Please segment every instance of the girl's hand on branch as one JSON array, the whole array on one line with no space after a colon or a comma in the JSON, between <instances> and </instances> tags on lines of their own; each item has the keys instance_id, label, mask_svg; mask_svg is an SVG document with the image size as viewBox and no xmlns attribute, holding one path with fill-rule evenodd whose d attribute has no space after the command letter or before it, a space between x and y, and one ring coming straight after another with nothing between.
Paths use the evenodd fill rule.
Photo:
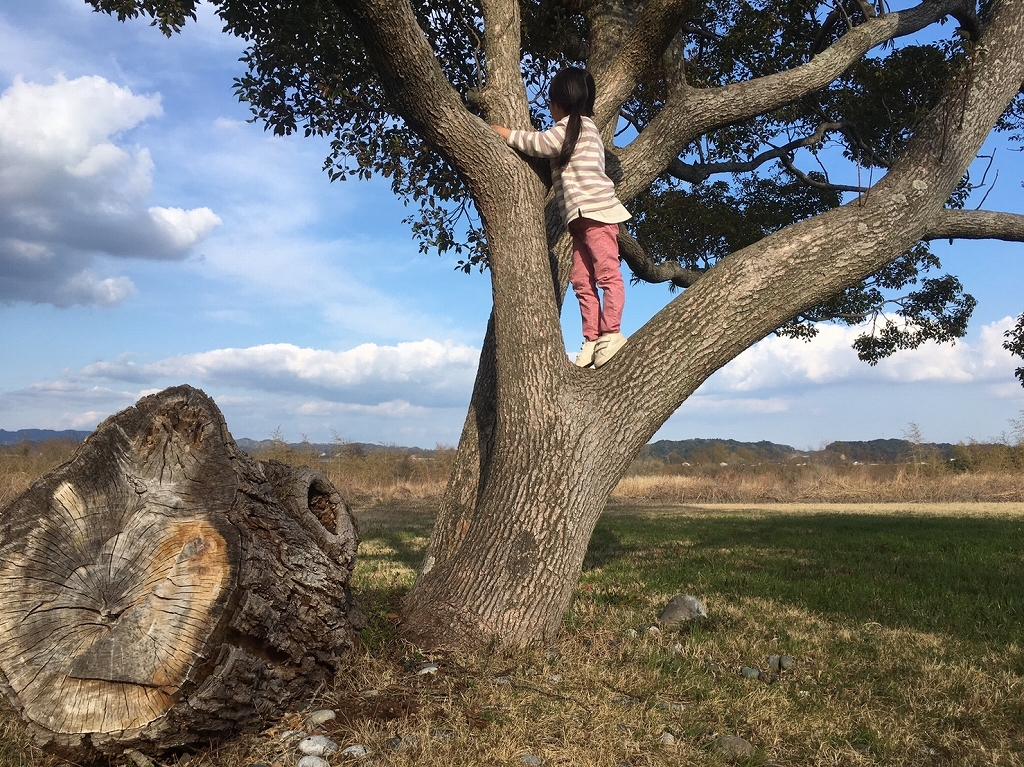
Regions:
<instances>
[{"instance_id":1,"label":"girl's hand on branch","mask_svg":"<svg viewBox=\"0 0 1024 767\"><path fill-rule=\"evenodd\" d=\"M511 130L502 126L498 125L491 125L491 128L504 139L507 141L510 136Z\"/></svg>"}]
</instances>

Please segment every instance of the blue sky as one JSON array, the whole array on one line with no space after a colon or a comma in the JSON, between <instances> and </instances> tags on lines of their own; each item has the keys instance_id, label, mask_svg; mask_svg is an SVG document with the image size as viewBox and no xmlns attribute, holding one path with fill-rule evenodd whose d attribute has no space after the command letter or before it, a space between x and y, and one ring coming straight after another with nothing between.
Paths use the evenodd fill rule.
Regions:
<instances>
[{"instance_id":1,"label":"blue sky","mask_svg":"<svg viewBox=\"0 0 1024 767\"><path fill-rule=\"evenodd\" d=\"M242 74L240 41L223 35L207 8L182 34L168 40L142 21L124 24L93 12L80 0L5 0L0 6L0 428L90 428L144 394L185 381L214 396L236 437L265 438L278 428L288 440L348 440L425 446L458 441L490 302L487 276L456 273L453 259L420 253L401 220L408 212L383 181L330 183L322 169L325 141L266 134L232 94L232 78ZM813 343L768 338L715 375L661 428L660 438L716 437L783 442L803 448L839 440L900 437L913 421L928 441L996 438L1024 408L1024 391L1013 378L1014 361L1001 349L1002 333L1024 308L1024 245L998 243L941 243L935 251L980 301L968 337L958 344L903 353L870 369L848 347L856 330L828 326ZM1000 177L985 207L1019 211L1024 161L995 139ZM671 297L662 286L629 286L624 324L627 334L639 327ZM564 316L566 346L574 352L580 343L577 307L570 296Z\"/></svg>"}]
</instances>

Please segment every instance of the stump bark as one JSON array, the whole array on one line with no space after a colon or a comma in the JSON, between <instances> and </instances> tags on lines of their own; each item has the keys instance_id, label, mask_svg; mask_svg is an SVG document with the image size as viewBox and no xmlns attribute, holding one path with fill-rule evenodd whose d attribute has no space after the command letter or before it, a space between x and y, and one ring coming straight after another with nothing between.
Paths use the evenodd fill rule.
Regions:
<instances>
[{"instance_id":1,"label":"stump bark","mask_svg":"<svg viewBox=\"0 0 1024 767\"><path fill-rule=\"evenodd\" d=\"M215 403L201 391L181 385L146 398L102 423L66 464L40 479L0 515L0 685L40 745L80 763L133 748L152 755L255 728L278 716L333 677L364 620L348 589L359 538L349 507L320 472L253 460L237 448Z\"/></svg>"}]
</instances>

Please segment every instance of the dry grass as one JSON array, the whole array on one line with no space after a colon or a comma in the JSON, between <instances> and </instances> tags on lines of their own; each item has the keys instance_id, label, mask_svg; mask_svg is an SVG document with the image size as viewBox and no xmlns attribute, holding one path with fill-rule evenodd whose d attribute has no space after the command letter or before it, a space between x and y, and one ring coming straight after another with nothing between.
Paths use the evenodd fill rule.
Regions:
<instances>
[{"instance_id":1,"label":"dry grass","mask_svg":"<svg viewBox=\"0 0 1024 767\"><path fill-rule=\"evenodd\" d=\"M9 446L0 446L0 509L26 490L35 480L70 459L79 444L69 440L51 440L32 443L27 442Z\"/></svg>"},{"instance_id":2,"label":"dry grass","mask_svg":"<svg viewBox=\"0 0 1024 767\"><path fill-rule=\"evenodd\" d=\"M942 468L900 465L880 466L844 467L821 466L737 468L719 470L715 467L697 468L688 474L662 475L636 475L623 477L612 495L612 501L637 501L645 503L810 503L961 502L1024 502L1024 471L953 472Z\"/></svg>"},{"instance_id":3,"label":"dry grass","mask_svg":"<svg viewBox=\"0 0 1024 767\"><path fill-rule=\"evenodd\" d=\"M327 470L343 491L364 505L357 513L363 538L353 589L371 619L361 646L330 690L320 690L308 706L335 708L339 718L323 728L341 747L361 743L374 753L356 762L335 757L333 764L441 767L506 764L529 752L548 765L721 765L707 747L717 735L740 735L759 748L752 765L969 765L1024 766L1024 561L1024 503L967 503L971 498L1020 492L1013 476L956 474L932 475L906 467L883 478L878 471L860 486L847 477L800 470L768 480L710 471L696 477L626 478L595 533L575 599L558 642L523 653L487 649L471 654L426 656L402 640L395 614L411 582L433 520L431 498L440 494L442 467L365 454L344 457ZM266 730L160 763L210 767L245 767L255 762L294 767L295 747L280 741L283 730L303 727L304 716L298 711ZM63 764L35 749L6 703L0 703L0 767ZM664 601L682 590L700 595L712 616L707 622L683 632L648 633ZM70 451L0 457L0 499L9 499ZM741 677L741 665L763 668L769 654L790 654L796 664L773 684ZM830 500L869 499L878 503L792 503L815 492ZM663 502L691 496L737 502L683 506ZM892 503L893 495L916 499L941 492L944 503ZM437 660L438 674L417 675L419 662ZM785 502L755 506L744 499L767 496ZM676 737L673 746L660 742L665 731ZM388 742L398 735L406 738L397 750ZM725 494L727 480L739 485Z\"/></svg>"},{"instance_id":4,"label":"dry grass","mask_svg":"<svg viewBox=\"0 0 1024 767\"><path fill-rule=\"evenodd\" d=\"M358 447L343 446L331 456L323 456L311 448L293 447L281 442L252 452L257 459L273 459L297 466L309 466L325 473L341 494L352 503L361 506L381 505L418 499L437 499L442 494L452 467L455 453L453 449L439 446L430 455L417 455L396 449L364 450Z\"/></svg>"}]
</instances>

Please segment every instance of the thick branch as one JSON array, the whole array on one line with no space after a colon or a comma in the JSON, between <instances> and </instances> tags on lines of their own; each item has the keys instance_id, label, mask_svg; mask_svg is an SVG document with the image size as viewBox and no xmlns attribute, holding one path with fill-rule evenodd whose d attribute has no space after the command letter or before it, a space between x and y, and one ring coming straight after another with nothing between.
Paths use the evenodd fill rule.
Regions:
<instances>
[{"instance_id":1,"label":"thick branch","mask_svg":"<svg viewBox=\"0 0 1024 767\"><path fill-rule=\"evenodd\" d=\"M630 95L643 75L656 64L677 33L687 10L691 4L691 0L648 0L641 9L635 21L609 66L594 73L598 86L594 117L595 122L602 127L616 116L620 107Z\"/></svg>"},{"instance_id":2,"label":"thick branch","mask_svg":"<svg viewBox=\"0 0 1024 767\"><path fill-rule=\"evenodd\" d=\"M486 72L486 83L483 93L483 103L488 121L519 129L531 129L525 85L520 72L521 40L520 8L518 0L482 0L481 6L484 21Z\"/></svg>"},{"instance_id":3,"label":"thick branch","mask_svg":"<svg viewBox=\"0 0 1024 767\"><path fill-rule=\"evenodd\" d=\"M653 257L621 226L618 237L619 252L620 256L627 264L637 278L648 283L657 283L670 282L679 288L689 288L703 273L699 271L686 269L676 262L670 261L656 263Z\"/></svg>"},{"instance_id":4,"label":"thick branch","mask_svg":"<svg viewBox=\"0 0 1024 767\"><path fill-rule=\"evenodd\" d=\"M644 189L659 175L664 172L683 149L699 136L717 127L758 115L792 102L831 83L868 51L888 40L914 33L950 14L967 12L968 0L929 0L909 10L878 16L854 28L837 42L805 64L790 70L722 87L698 90L690 88L678 90L642 133L620 154L623 179L617 189L620 198L628 200Z\"/></svg>"},{"instance_id":5,"label":"thick branch","mask_svg":"<svg viewBox=\"0 0 1024 767\"><path fill-rule=\"evenodd\" d=\"M1020 221L978 213L946 211L943 206L1024 79L1024 0L1001 0L981 38L985 53L947 85L944 97L925 120L892 170L862 198L782 230L723 259L631 337L629 343L596 375L613 377L607 386L608 396L596 404L603 422L616 424L616 437L639 449L676 409L713 372L785 322L874 273L926 236L980 235L1024 238Z\"/></svg>"},{"instance_id":6,"label":"thick branch","mask_svg":"<svg viewBox=\"0 0 1024 767\"><path fill-rule=\"evenodd\" d=\"M468 179L480 176L480 154L485 153L497 154L502 142L482 122L466 110L459 95L446 78L427 39L419 26L408 0L362 0L361 2L340 4L342 9L352 21L378 74L396 109L410 126L430 144L436 148Z\"/></svg>"},{"instance_id":7,"label":"thick branch","mask_svg":"<svg viewBox=\"0 0 1024 767\"><path fill-rule=\"evenodd\" d=\"M942 210L930 223L923 238L928 240L943 239L994 239L1015 242L1024 242L1024 215L1003 212L950 210Z\"/></svg>"}]
</instances>

